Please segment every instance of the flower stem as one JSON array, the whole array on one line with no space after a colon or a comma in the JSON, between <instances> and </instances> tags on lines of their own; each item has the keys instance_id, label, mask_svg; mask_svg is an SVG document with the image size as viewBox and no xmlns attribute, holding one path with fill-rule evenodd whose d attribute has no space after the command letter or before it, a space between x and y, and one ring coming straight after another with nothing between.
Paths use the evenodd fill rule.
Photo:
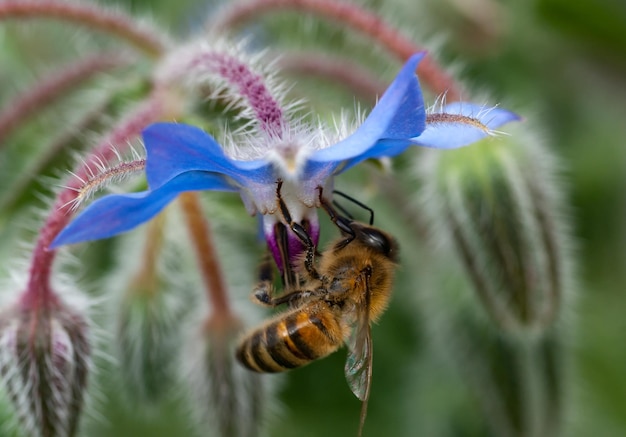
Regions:
<instances>
[{"instance_id":1,"label":"flower stem","mask_svg":"<svg viewBox=\"0 0 626 437\"><path fill-rule=\"evenodd\" d=\"M103 162L108 162L117 157L116 153L125 149L128 145L130 140L137 136L146 125L160 118L163 111L160 94L156 93L146 100L124 119L106 136L102 139L89 156L76 170L66 186L58 195L40 233L34 249L31 264L27 292L24 297L29 300L49 299L50 289L50 274L56 251L47 249L49 245L58 233L70 220L72 216L71 205L78 194L82 181L88 178L91 173L91 166Z\"/></svg>"},{"instance_id":2,"label":"flower stem","mask_svg":"<svg viewBox=\"0 0 626 437\"><path fill-rule=\"evenodd\" d=\"M66 155L72 147L72 143L78 142L78 136L83 132L96 130L96 123L107 113L106 109L110 102L108 99L106 102L96 104L82 115L81 119L73 125L68 125L64 131L57 137L52 139L50 143L44 146L34 162L29 166L25 170L13 185L11 190L5 197L0 200L0 210L7 211L17 207L21 200L37 179L40 179L45 170L50 166L52 162L62 155Z\"/></svg>"},{"instance_id":3,"label":"flower stem","mask_svg":"<svg viewBox=\"0 0 626 437\"><path fill-rule=\"evenodd\" d=\"M148 223L147 235L142 256L142 263L139 270L132 280L129 290L149 295L154 295L158 290L158 282L157 267L158 259L162 249L164 240L163 230L165 219L165 214L161 213Z\"/></svg>"},{"instance_id":4,"label":"flower stem","mask_svg":"<svg viewBox=\"0 0 626 437\"><path fill-rule=\"evenodd\" d=\"M521 410L520 414L523 421L523 432L525 436L532 437L543 437L552 434L545 431L550 428L549 424L550 420L546 416L546 412L551 410L548 404L548 393L549 387L545 382L544 371L541 366L542 364L539 353L539 346L534 339L527 340L520 342L516 351L517 366L519 367L521 391Z\"/></svg>"},{"instance_id":5,"label":"flower stem","mask_svg":"<svg viewBox=\"0 0 626 437\"><path fill-rule=\"evenodd\" d=\"M0 20L14 18L24 19L35 18L53 18L77 23L90 28L94 28L126 40L149 56L158 57L164 52L166 45L159 34L142 27L132 18L117 11L107 10L95 4L77 4L62 0L5 0L0 3Z\"/></svg>"},{"instance_id":6,"label":"flower stem","mask_svg":"<svg viewBox=\"0 0 626 437\"><path fill-rule=\"evenodd\" d=\"M213 313L211 319L229 320L234 318L226 291L226 287L214 242L208 221L204 217L197 192L196 193L187 192L180 195L179 197L186 219L191 241L195 248L201 271L205 284L208 299L211 304Z\"/></svg>"},{"instance_id":7,"label":"flower stem","mask_svg":"<svg viewBox=\"0 0 626 437\"><path fill-rule=\"evenodd\" d=\"M372 75L367 73L360 65L340 57L308 52L309 53L295 53L281 54L278 64L282 71L292 72L332 79L335 82L344 86L360 96L365 100L375 103L376 97L382 95L386 88L385 84Z\"/></svg>"},{"instance_id":8,"label":"flower stem","mask_svg":"<svg viewBox=\"0 0 626 437\"><path fill-rule=\"evenodd\" d=\"M413 54L424 50L372 12L363 9L358 5L330 0L252 0L245 3L235 3L225 9L210 23L209 28L212 32L220 33L243 24L247 21L257 18L261 14L276 10L293 9L313 13L351 27L367 35L382 45L403 62ZM417 72L426 85L436 94L446 94L447 101L458 101L461 97L461 90L452 77L445 72L431 57L427 56L419 65Z\"/></svg>"},{"instance_id":9,"label":"flower stem","mask_svg":"<svg viewBox=\"0 0 626 437\"><path fill-rule=\"evenodd\" d=\"M0 114L0 148L7 143L6 139L12 132L36 113L66 94L70 90L75 88L95 75L99 73L125 65L129 62L128 58L118 54L108 53L101 53L78 61L65 67L27 92L5 106L4 110Z\"/></svg>"}]
</instances>

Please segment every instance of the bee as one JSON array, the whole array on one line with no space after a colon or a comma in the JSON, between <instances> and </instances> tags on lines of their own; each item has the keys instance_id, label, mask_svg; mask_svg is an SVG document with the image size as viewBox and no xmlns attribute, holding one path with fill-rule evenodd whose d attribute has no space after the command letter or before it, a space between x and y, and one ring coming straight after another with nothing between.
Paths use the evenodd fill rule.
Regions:
<instances>
[{"instance_id":1,"label":"bee","mask_svg":"<svg viewBox=\"0 0 626 437\"><path fill-rule=\"evenodd\" d=\"M305 246L305 253L296 269L301 276L298 282L278 297L273 296L272 283L267 277L256 287L254 296L260 303L271 306L287 304L288 310L254 330L241 340L236 353L238 361L252 371L273 373L286 371L325 357L336 351L345 344L348 351L345 367L345 376L352 391L362 402L359 436L362 430L366 414L372 375L372 341L370 324L378 319L386 308L391 294L398 254L398 244L392 236L373 226L360 223L339 215L336 211L322 196L320 188L320 203L341 231L341 237L331 243L321 254L317 253L310 238L301 238ZM287 222L292 223L284 204L280 206ZM280 205L280 184L277 193Z\"/></svg>"}]
</instances>

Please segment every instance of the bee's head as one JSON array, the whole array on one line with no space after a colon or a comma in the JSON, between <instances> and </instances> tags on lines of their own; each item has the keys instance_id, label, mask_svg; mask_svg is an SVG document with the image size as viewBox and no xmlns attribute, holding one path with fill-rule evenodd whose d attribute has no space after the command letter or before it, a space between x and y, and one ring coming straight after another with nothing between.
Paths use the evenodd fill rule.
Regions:
<instances>
[{"instance_id":1,"label":"bee's head","mask_svg":"<svg viewBox=\"0 0 626 437\"><path fill-rule=\"evenodd\" d=\"M397 242L393 237L377 228L354 222L351 222L351 228L354 233L354 238L362 244L378 253L382 254L389 258L392 262L397 262L398 250L398 246Z\"/></svg>"}]
</instances>

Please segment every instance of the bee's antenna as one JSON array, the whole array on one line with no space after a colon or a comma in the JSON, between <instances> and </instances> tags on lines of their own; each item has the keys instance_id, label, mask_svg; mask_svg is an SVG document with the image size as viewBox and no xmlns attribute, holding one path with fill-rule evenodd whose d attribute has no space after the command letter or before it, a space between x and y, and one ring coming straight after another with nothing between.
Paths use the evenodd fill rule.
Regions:
<instances>
[{"instance_id":1,"label":"bee's antenna","mask_svg":"<svg viewBox=\"0 0 626 437\"><path fill-rule=\"evenodd\" d=\"M373 225L374 221L374 210L363 203L348 195L347 194L337 190L334 190L333 193L342 197L348 200L366 210L370 213L369 226ZM333 204L345 215L351 219L353 218L345 209L333 200Z\"/></svg>"},{"instance_id":2,"label":"bee's antenna","mask_svg":"<svg viewBox=\"0 0 626 437\"><path fill-rule=\"evenodd\" d=\"M318 186L319 194L319 201L321 206L328 214L331 220L343 233L348 235L349 239L345 242L348 243L355 238L355 233L351 226L352 220L351 218L347 218L339 215L331 203L328 202L323 196L323 188Z\"/></svg>"},{"instance_id":3,"label":"bee's antenna","mask_svg":"<svg viewBox=\"0 0 626 437\"><path fill-rule=\"evenodd\" d=\"M343 215L344 216L351 220L355 219L354 218L352 214L337 201L333 199L332 202L333 206L339 210Z\"/></svg>"}]
</instances>

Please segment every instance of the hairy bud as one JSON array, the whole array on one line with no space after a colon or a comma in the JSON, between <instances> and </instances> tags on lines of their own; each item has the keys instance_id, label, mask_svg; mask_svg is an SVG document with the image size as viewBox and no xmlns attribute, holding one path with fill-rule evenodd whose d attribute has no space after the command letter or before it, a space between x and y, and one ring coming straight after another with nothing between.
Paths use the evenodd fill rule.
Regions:
<instances>
[{"instance_id":1,"label":"hairy bud","mask_svg":"<svg viewBox=\"0 0 626 437\"><path fill-rule=\"evenodd\" d=\"M458 151L428 155L418 168L424 185L424 193L420 203L438 250L429 254L430 271L436 284L432 291L421 295L421 307L432 329L433 342L449 356L482 404L485 420L495 435L506 437L535 436L555 436L559 433L564 398L563 332L560 328L563 318L564 302L570 298L573 284L567 225L559 187L555 180L556 167L554 159L537 139L525 132L517 132L512 136L490 138Z\"/></svg>"},{"instance_id":2,"label":"hairy bud","mask_svg":"<svg viewBox=\"0 0 626 437\"><path fill-rule=\"evenodd\" d=\"M543 332L558 318L562 299L567 286L567 243L562 201L554 177L556 171L553 157L535 139L521 131L518 135L486 139L470 147L446 153L431 154L420 169L425 185L423 203L437 241L448 241L455 255L461 261L483 307L500 328L508 332L520 330Z\"/></svg>"},{"instance_id":3,"label":"hairy bud","mask_svg":"<svg viewBox=\"0 0 626 437\"><path fill-rule=\"evenodd\" d=\"M173 367L179 347L178 328L184 312L169 305L174 298L168 295L177 290L160 290L150 293L140 290L130 290L119 308L116 340L120 369L125 391L130 397L140 405L152 404L160 400L172 387L175 373Z\"/></svg>"},{"instance_id":4,"label":"hairy bud","mask_svg":"<svg viewBox=\"0 0 626 437\"><path fill-rule=\"evenodd\" d=\"M178 237L171 232L172 226L166 226L169 218L167 214L161 214L141 233L125 239L120 249L118 260L130 255L134 262L126 262L112 278L109 288L113 291L122 291L121 295L115 301L116 327L115 344L123 390L135 407L153 407L172 391L175 384L177 358L181 350L181 325L197 301L196 291L197 287L196 276L192 270L193 264L187 257Z\"/></svg>"},{"instance_id":5,"label":"hairy bud","mask_svg":"<svg viewBox=\"0 0 626 437\"><path fill-rule=\"evenodd\" d=\"M235 361L234 344L240 332L239 324L232 321L209 321L201 335L194 338L189 348L193 351L192 366L187 375L188 383L192 392L192 403L194 412L199 419L199 427L215 430L213 435L223 437L252 437L260 435L263 415L267 402L264 380L260 375L243 368Z\"/></svg>"},{"instance_id":6,"label":"hairy bud","mask_svg":"<svg viewBox=\"0 0 626 437\"><path fill-rule=\"evenodd\" d=\"M8 396L19 424L29 436L70 437L75 435L83 405L83 396L86 386L90 360L90 348L87 322L82 316L53 295L49 302L31 302L25 299L3 310L0 315L0 370L1 382Z\"/></svg>"}]
</instances>

